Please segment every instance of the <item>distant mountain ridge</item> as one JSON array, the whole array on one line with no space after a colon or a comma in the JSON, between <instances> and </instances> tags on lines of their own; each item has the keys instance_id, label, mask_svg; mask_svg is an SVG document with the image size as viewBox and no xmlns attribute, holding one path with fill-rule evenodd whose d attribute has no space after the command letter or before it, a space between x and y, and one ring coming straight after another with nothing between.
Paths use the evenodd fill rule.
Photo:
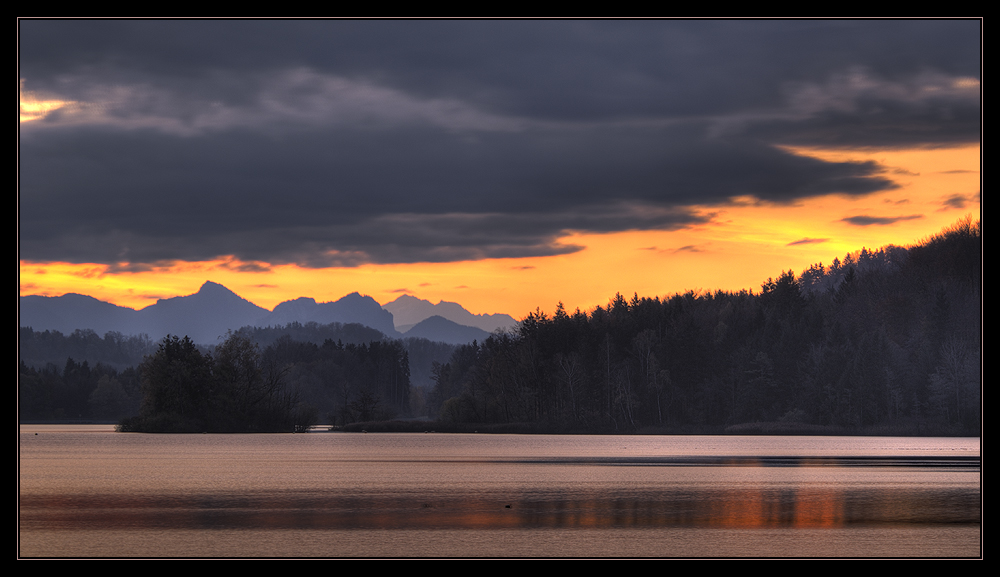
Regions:
<instances>
[{"instance_id":1,"label":"distant mountain ridge","mask_svg":"<svg viewBox=\"0 0 1000 577\"><path fill-rule=\"evenodd\" d=\"M406 337L424 338L431 341L457 345L467 344L473 341L483 342L491 334L477 327L460 325L448 319L436 315L421 321L405 332Z\"/></svg>"},{"instance_id":2,"label":"distant mountain ridge","mask_svg":"<svg viewBox=\"0 0 1000 577\"><path fill-rule=\"evenodd\" d=\"M394 339L404 336L396 327L393 312L383 307L371 297L354 292L332 302L318 303L312 298L302 297L281 303L270 311L243 298L221 284L206 281L195 294L158 300L155 304L136 310L101 301L93 297L71 293L60 297L24 296L19 298L19 326L32 327L35 331L54 330L67 334L79 329L90 329L99 334L118 332L125 334L147 334L155 341L168 334L187 335L200 344L216 344L228 331L247 326L265 327L286 325L293 322L327 324L334 323L366 325ZM449 318L450 324L432 323L408 335L451 343L462 343L483 338L482 328L474 326ZM412 300L427 304L431 313L424 317L408 309L408 319L417 318L414 324L433 316L440 304L445 304L450 316L482 322L493 317L509 319L511 325L517 322L507 315L474 315L455 303L440 303L436 305L408 296ZM463 340L465 334L471 335L467 341Z\"/></svg>"},{"instance_id":3,"label":"distant mountain ridge","mask_svg":"<svg viewBox=\"0 0 1000 577\"><path fill-rule=\"evenodd\" d=\"M100 334L117 331L128 334L138 334L144 332L140 326L137 311L102 301L90 296L73 293L69 293L59 297L50 297L33 295L19 297L19 325L36 327L40 330L58 330L65 333L69 333L78 328L89 328Z\"/></svg>"},{"instance_id":4,"label":"distant mountain ridge","mask_svg":"<svg viewBox=\"0 0 1000 577\"><path fill-rule=\"evenodd\" d=\"M473 314L457 303L445 301L440 301L435 305L429 301L417 298L410 295L403 295L391 302L386 304L382 307L393 314L396 330L406 333L417 324L434 316L438 316L460 325L478 328L490 334L499 328L514 328L518 321L509 315L500 313L494 314Z\"/></svg>"},{"instance_id":5,"label":"distant mountain ridge","mask_svg":"<svg viewBox=\"0 0 1000 577\"><path fill-rule=\"evenodd\" d=\"M384 310L372 297L353 292L334 302L317 303L313 298L303 297L281 303L267 316L264 326L279 326L294 322L316 322L320 324L328 324L334 322L345 323L358 323L375 329L390 337L398 338L400 334L395 330L392 314Z\"/></svg>"}]
</instances>

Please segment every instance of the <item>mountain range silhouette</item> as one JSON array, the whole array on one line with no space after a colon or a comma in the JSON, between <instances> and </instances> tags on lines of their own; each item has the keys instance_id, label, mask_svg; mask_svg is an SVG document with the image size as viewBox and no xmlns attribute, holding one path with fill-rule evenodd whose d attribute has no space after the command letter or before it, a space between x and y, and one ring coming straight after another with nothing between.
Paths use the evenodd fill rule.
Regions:
<instances>
[{"instance_id":1,"label":"mountain range silhouette","mask_svg":"<svg viewBox=\"0 0 1000 577\"><path fill-rule=\"evenodd\" d=\"M57 297L31 295L19 297L19 326L30 327L37 331L54 330L69 334L78 329L90 329L101 335L111 331L129 334L147 334L156 341L167 334L190 336L197 343L216 344L230 331L246 326L283 326L293 322L326 324L335 323L357 323L373 328L392 338L411 336L455 344L485 339L494 329L515 326L517 321L506 314L474 315L457 303L441 302L436 305L406 294L383 307L371 297L354 292L332 302L317 303L313 298L303 297L283 302L270 311L243 298L221 284L206 281L195 294L158 300L155 304L137 310L108 303L89 296L72 293Z\"/></svg>"}]
</instances>

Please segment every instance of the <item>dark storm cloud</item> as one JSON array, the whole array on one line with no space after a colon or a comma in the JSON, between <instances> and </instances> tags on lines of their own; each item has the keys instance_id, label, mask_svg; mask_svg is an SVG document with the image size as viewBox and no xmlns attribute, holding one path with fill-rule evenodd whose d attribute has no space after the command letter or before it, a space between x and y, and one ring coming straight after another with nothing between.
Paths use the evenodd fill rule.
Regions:
<instances>
[{"instance_id":1,"label":"dark storm cloud","mask_svg":"<svg viewBox=\"0 0 1000 577\"><path fill-rule=\"evenodd\" d=\"M979 139L979 23L975 21L623 21L619 22L483 21L21 21L21 77L32 96L70 102L42 119L21 125L20 258L80 262L152 263L232 255L252 263L294 263L314 267L565 254L582 248L557 242L564 233L683 228L708 219L691 207L721 205L739 196L780 203L831 193L862 195L897 186L876 163L837 163L796 156L780 145L939 146Z\"/></svg>"}]
</instances>

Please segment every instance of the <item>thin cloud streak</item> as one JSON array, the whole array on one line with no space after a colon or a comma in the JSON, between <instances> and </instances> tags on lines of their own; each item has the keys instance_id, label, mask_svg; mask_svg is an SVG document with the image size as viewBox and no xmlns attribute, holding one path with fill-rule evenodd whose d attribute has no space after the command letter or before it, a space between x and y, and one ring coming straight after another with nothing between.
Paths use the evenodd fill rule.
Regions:
<instances>
[{"instance_id":1,"label":"thin cloud streak","mask_svg":"<svg viewBox=\"0 0 1000 577\"><path fill-rule=\"evenodd\" d=\"M942 208L938 210L959 209L964 209L969 203L978 202L978 194L970 194L966 195L958 194L954 194L949 196L942 201Z\"/></svg>"},{"instance_id":2,"label":"thin cloud streak","mask_svg":"<svg viewBox=\"0 0 1000 577\"><path fill-rule=\"evenodd\" d=\"M923 215L912 215L893 217L877 217L864 215L844 218L840 221L857 226L888 225L903 221L923 218Z\"/></svg>"},{"instance_id":3,"label":"thin cloud streak","mask_svg":"<svg viewBox=\"0 0 1000 577\"><path fill-rule=\"evenodd\" d=\"M823 243L829 241L829 238L804 238L799 240L788 243L787 246L803 245L808 244L814 244Z\"/></svg>"}]
</instances>

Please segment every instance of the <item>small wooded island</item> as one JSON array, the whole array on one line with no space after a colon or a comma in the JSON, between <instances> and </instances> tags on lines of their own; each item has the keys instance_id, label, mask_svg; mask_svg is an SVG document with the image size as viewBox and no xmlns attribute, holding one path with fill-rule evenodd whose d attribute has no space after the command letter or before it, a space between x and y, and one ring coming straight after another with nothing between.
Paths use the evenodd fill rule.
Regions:
<instances>
[{"instance_id":1,"label":"small wooded island","mask_svg":"<svg viewBox=\"0 0 1000 577\"><path fill-rule=\"evenodd\" d=\"M286 391L282 379L283 369L263 358L256 344L240 334L230 334L226 341L215 349L214 355L201 353L190 339L169 335L160 343L158 351L139 366L143 384L143 398L140 415L122 420L116 429L123 432L245 432L291 432L297 428L306 428L315 421L315 411L309 412L298 405L295 396Z\"/></svg>"}]
</instances>

